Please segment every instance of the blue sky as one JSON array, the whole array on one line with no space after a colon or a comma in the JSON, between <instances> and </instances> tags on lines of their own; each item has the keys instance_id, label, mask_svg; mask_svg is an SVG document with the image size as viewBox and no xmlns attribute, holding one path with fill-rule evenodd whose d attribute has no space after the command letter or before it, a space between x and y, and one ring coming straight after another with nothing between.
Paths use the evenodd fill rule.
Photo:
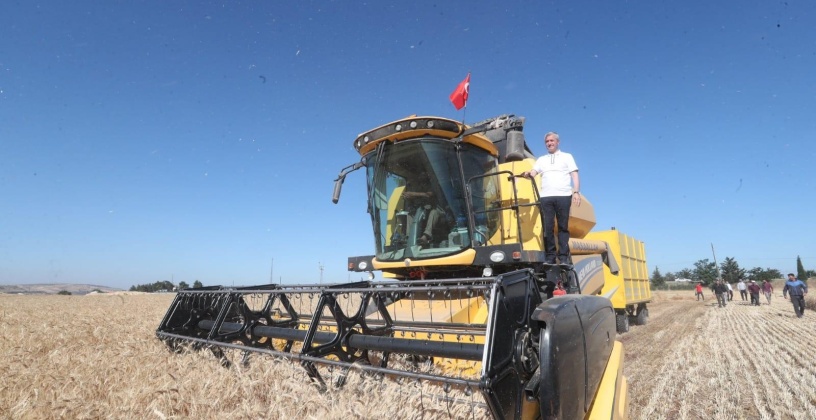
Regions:
<instances>
[{"instance_id":1,"label":"blue sky","mask_svg":"<svg viewBox=\"0 0 816 420\"><path fill-rule=\"evenodd\" d=\"M614 227L646 242L649 270L678 271L710 255L713 242L719 261L732 256L744 269L759 266L794 272L797 254L809 269L816 267L814 231L816 138L816 3L809 1L769 1L381 2L321 1L289 2L43 1L0 4L0 280L1 284L68 282L122 287L163 280L224 284L263 284L271 278L288 283L315 282L334 282L358 279L345 270L347 256L374 252L361 172L347 178L339 205L331 204L333 181L340 169L359 160L351 142L362 131L411 114L435 115L473 122L506 113L525 116L525 134L535 154L545 153L543 134L552 130L560 132L562 149L573 154L580 168L582 192L596 207L599 229ZM470 71L471 96L465 112L454 110L447 96Z\"/></svg>"}]
</instances>

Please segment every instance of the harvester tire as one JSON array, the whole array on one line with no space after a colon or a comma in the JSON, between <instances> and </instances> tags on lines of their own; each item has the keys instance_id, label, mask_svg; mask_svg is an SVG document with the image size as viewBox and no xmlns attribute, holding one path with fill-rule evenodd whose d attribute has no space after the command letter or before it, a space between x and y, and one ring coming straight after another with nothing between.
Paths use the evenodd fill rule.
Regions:
<instances>
[{"instance_id":1,"label":"harvester tire","mask_svg":"<svg viewBox=\"0 0 816 420\"><path fill-rule=\"evenodd\" d=\"M628 332L630 326L629 319L629 315L625 313L616 313L616 328L618 333L621 334Z\"/></svg>"}]
</instances>

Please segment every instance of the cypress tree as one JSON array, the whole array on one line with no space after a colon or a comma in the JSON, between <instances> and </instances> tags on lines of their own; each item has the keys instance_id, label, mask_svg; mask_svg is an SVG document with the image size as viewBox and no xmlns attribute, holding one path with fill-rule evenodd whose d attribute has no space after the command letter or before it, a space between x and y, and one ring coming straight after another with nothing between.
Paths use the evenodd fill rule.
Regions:
<instances>
[{"instance_id":1,"label":"cypress tree","mask_svg":"<svg viewBox=\"0 0 816 420\"><path fill-rule=\"evenodd\" d=\"M797 278L801 281L806 282L808 278L807 273L804 268L801 260L800 256L797 256Z\"/></svg>"}]
</instances>

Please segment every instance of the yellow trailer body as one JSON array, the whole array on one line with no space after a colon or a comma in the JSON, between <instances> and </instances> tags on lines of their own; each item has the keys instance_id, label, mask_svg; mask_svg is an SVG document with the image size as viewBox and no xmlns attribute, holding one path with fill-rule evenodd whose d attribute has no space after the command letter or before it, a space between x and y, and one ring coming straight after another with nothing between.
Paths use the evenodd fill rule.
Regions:
<instances>
[{"instance_id":1,"label":"yellow trailer body","mask_svg":"<svg viewBox=\"0 0 816 420\"><path fill-rule=\"evenodd\" d=\"M644 242L636 239L617 230L613 229L602 231L591 231L585 239L597 240L606 242L612 255L618 263L619 269L618 273L611 273L609 266L604 265L604 274L605 282L601 294L609 298L618 316L618 332L626 332L629 328L630 321L636 325L643 325L647 322L648 314L647 303L651 301L652 296L650 287Z\"/></svg>"}]
</instances>

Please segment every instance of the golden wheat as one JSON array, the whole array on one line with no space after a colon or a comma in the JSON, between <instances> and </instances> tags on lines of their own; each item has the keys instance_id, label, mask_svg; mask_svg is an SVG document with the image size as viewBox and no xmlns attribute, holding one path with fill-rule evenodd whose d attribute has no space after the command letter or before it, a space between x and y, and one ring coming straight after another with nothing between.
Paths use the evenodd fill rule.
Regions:
<instances>
[{"instance_id":1,"label":"golden wheat","mask_svg":"<svg viewBox=\"0 0 816 420\"><path fill-rule=\"evenodd\" d=\"M224 369L208 351L172 354L153 332L170 304L173 295L107 294L91 296L0 296L0 418L153 418L157 419L233 417L242 418L486 418L478 392L468 396L454 390L447 394L427 383L379 381L351 374L345 387L320 393L308 380L301 366L267 357L253 356L248 367ZM811 355L816 343L813 333L816 317L810 310L803 319L795 318L790 302L775 296L771 305L749 306L736 301L719 310L712 300L694 302L692 292L659 292L651 306L649 323L619 337L626 345L626 373L630 381L630 417L666 419L729 418L816 418L816 369ZM329 371L330 379L339 372Z\"/></svg>"},{"instance_id":2,"label":"golden wheat","mask_svg":"<svg viewBox=\"0 0 816 420\"><path fill-rule=\"evenodd\" d=\"M172 295L125 294L86 296L22 296L0 295L0 345L2 380L0 384L0 418L224 418L277 418L294 417L312 419L339 418L486 418L478 391L469 396L454 389L446 393L436 386L407 381L400 385L393 381L364 380L359 374L351 374L345 387L320 393L310 382L301 366L263 356L253 357L246 368L223 369L215 357L206 351L172 354L153 332L172 301Z\"/></svg>"}]
</instances>

